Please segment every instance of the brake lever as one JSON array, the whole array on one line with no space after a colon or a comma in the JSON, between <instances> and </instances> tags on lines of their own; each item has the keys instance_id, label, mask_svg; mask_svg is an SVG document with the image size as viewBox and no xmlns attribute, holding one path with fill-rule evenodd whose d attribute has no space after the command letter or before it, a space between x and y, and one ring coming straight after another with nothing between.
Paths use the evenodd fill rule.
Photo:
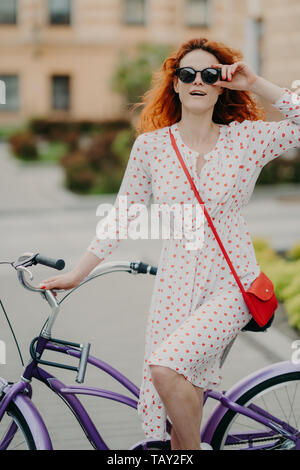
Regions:
<instances>
[{"instance_id":1,"label":"brake lever","mask_svg":"<svg viewBox=\"0 0 300 470\"><path fill-rule=\"evenodd\" d=\"M23 286L29 290L35 292L39 292L45 299L46 294L45 290L33 285L29 283L27 279L25 278L24 273L28 273L31 282L33 279L33 275L31 271L26 267L22 265L19 265L14 268L18 271L18 277L20 282Z\"/></svg>"},{"instance_id":2,"label":"brake lever","mask_svg":"<svg viewBox=\"0 0 300 470\"><path fill-rule=\"evenodd\" d=\"M14 268L18 271L24 271L28 273L29 275L30 280L33 280L33 275L31 271L29 269L22 265L19 265Z\"/></svg>"},{"instance_id":3,"label":"brake lever","mask_svg":"<svg viewBox=\"0 0 300 470\"><path fill-rule=\"evenodd\" d=\"M25 267L30 266L34 264L36 264L35 259L38 253L33 253L29 252L27 253L23 253L18 259L18 260L12 263L12 266L16 269L19 267ZM31 279L32 281L32 276Z\"/></svg>"}]
</instances>

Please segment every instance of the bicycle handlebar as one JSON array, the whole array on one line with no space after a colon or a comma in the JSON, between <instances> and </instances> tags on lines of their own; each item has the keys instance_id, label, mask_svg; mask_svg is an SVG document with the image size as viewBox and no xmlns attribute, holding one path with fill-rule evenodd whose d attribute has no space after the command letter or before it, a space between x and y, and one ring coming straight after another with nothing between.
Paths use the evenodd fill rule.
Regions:
<instances>
[{"instance_id":1,"label":"bicycle handlebar","mask_svg":"<svg viewBox=\"0 0 300 470\"><path fill-rule=\"evenodd\" d=\"M130 266L133 269L138 273L142 273L144 274L149 273L147 274L156 275L157 273L157 267L152 266L148 264L141 262L134 262L136 263L131 263Z\"/></svg>"},{"instance_id":2,"label":"bicycle handlebar","mask_svg":"<svg viewBox=\"0 0 300 470\"><path fill-rule=\"evenodd\" d=\"M60 270L64 269L65 265L65 261L62 259L56 259L46 256L42 255L38 253L35 257L35 264L41 264L46 266L51 267L55 269Z\"/></svg>"},{"instance_id":3,"label":"bicycle handlebar","mask_svg":"<svg viewBox=\"0 0 300 470\"><path fill-rule=\"evenodd\" d=\"M42 264L53 268L58 270L62 270L65 266L65 263L63 259L56 259L43 255L39 253L23 253L13 265L16 268L20 266L27 267L27 266L31 266L37 264Z\"/></svg>"},{"instance_id":4,"label":"bicycle handlebar","mask_svg":"<svg viewBox=\"0 0 300 470\"><path fill-rule=\"evenodd\" d=\"M34 277L28 267L37 264L42 264L60 270L64 268L65 264L64 260L51 258L37 253L23 253L16 262L9 263L17 270L20 283L27 289L33 292L39 292L48 303L52 310L50 315L40 334L41 337L51 340L51 331L60 309L61 300L58 304L56 297L55 289L42 289L29 283L25 276L25 271L29 276L31 281ZM78 286L72 289L64 298L71 292L90 280L101 275L119 271L128 272L132 274L139 274L137 273L157 275L157 267L141 262L115 261L101 264L94 269ZM77 371L77 375L76 379L77 383L83 383L85 376L90 348L90 343L83 343L78 369L70 366L65 367ZM56 366L61 367L61 365L56 364Z\"/></svg>"}]
</instances>

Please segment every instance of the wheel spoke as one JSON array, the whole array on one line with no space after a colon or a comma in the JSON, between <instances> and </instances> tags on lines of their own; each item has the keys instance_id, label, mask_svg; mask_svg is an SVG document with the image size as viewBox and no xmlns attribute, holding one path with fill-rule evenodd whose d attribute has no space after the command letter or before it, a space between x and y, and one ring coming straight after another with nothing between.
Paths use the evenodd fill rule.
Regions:
<instances>
[{"instance_id":1,"label":"wheel spoke","mask_svg":"<svg viewBox=\"0 0 300 470\"><path fill-rule=\"evenodd\" d=\"M298 428L298 421L294 413L294 406L295 398L298 386L298 384L296 384L294 395L291 403L290 398L289 399L291 407L291 411L288 419L290 423L290 420L292 414L295 422L295 426L297 430ZM288 394L288 389L287 392ZM288 396L289 398L289 395Z\"/></svg>"},{"instance_id":2,"label":"wheel spoke","mask_svg":"<svg viewBox=\"0 0 300 470\"><path fill-rule=\"evenodd\" d=\"M285 418L286 422L288 422L288 419L284 410L282 407L281 403L278 398L276 391L277 390L274 390L274 394L281 410Z\"/></svg>"}]
</instances>

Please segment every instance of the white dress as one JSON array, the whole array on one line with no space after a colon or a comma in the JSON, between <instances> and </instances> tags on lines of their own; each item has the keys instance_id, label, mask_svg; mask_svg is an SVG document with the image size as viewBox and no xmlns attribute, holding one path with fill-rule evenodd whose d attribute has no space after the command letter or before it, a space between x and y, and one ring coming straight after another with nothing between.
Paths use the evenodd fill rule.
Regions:
<instances>
[{"instance_id":1,"label":"white dress","mask_svg":"<svg viewBox=\"0 0 300 470\"><path fill-rule=\"evenodd\" d=\"M188 249L186 245L189 240L184 236L175 239L173 228L169 238L164 240L153 290L145 337L145 351L138 411L146 437L165 440L169 437L166 431L166 410L152 382L149 364L166 366L176 371L197 387L208 389L216 388L221 384L220 358L224 348L239 332L251 318L241 293L207 221L204 216L204 233L203 244L200 248ZM206 161L198 177L196 170L196 158L198 154L183 143L176 122L171 128L179 149L228 254L246 290L260 272L247 224L242 213L251 196L257 179L263 167L286 150L300 147L300 117L298 96L285 87L281 96L273 106L282 112L285 118L278 122L244 120L243 122L233 121L228 125L220 125L220 135L215 148L204 156ZM142 134L135 140L121 186L114 205L116 217L107 220L124 223L133 221L137 216L136 212L130 215L129 208L134 203L149 205L151 196L154 203L162 205L189 204L195 209L198 203L169 139L169 126L152 132ZM103 261L120 244L120 237L105 239L97 233L87 249ZM119 196L127 196L128 218L119 218ZM192 226L195 231L195 213L192 214Z\"/></svg>"}]
</instances>

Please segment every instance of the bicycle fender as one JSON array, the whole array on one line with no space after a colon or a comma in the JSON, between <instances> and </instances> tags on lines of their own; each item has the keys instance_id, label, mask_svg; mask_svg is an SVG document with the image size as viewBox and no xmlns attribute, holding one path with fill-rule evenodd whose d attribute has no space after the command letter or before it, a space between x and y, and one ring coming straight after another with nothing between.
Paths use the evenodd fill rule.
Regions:
<instances>
[{"instance_id":1,"label":"bicycle fender","mask_svg":"<svg viewBox=\"0 0 300 470\"><path fill-rule=\"evenodd\" d=\"M257 371L256 371L242 379L231 387L224 395L231 400L235 402L249 390L261 383L275 376L293 372L300 372L300 364L293 363L292 361L283 361L269 365ZM220 403L213 412L206 422L201 433L201 441L210 443L216 429L224 416L228 410L228 408Z\"/></svg>"},{"instance_id":2,"label":"bicycle fender","mask_svg":"<svg viewBox=\"0 0 300 470\"><path fill-rule=\"evenodd\" d=\"M34 440L37 450L53 450L51 440L48 431L44 422L39 412L33 403L28 396L22 395L18 395L12 400L19 409L23 415L25 419L28 424Z\"/></svg>"}]
</instances>

